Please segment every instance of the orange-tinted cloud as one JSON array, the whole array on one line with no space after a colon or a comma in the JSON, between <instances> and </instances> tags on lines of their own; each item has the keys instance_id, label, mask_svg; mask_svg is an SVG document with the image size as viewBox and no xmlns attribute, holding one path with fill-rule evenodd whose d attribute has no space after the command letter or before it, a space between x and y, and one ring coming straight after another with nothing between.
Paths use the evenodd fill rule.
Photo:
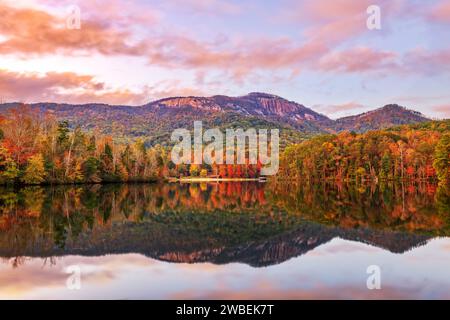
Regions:
<instances>
[{"instance_id":1,"label":"orange-tinted cloud","mask_svg":"<svg viewBox=\"0 0 450 320\"><path fill-rule=\"evenodd\" d=\"M104 88L104 84L99 82L95 82L92 76L79 75L69 72L61 73L51 72L41 75L34 73L24 74L0 69L0 92L4 95L18 91L23 93L26 96L30 96L38 94L40 92L47 92L56 88L72 89L77 88L92 90L101 90Z\"/></svg>"},{"instance_id":2,"label":"orange-tinted cloud","mask_svg":"<svg viewBox=\"0 0 450 320\"><path fill-rule=\"evenodd\" d=\"M444 104L446 105L441 105L435 106L431 108L432 110L441 114L445 117L448 118L450 118L450 104Z\"/></svg>"},{"instance_id":3,"label":"orange-tinted cloud","mask_svg":"<svg viewBox=\"0 0 450 320\"><path fill-rule=\"evenodd\" d=\"M83 21L81 29L70 29L66 28L66 19L35 9L10 7L5 4L0 4L0 34L7 39L0 43L0 54L11 54L15 53L24 54L51 54L61 52L72 54L76 53L97 52L104 54L111 54L142 55L145 51L144 43L129 44L131 36L127 31L120 31L103 24L92 21Z\"/></svg>"},{"instance_id":4,"label":"orange-tinted cloud","mask_svg":"<svg viewBox=\"0 0 450 320\"><path fill-rule=\"evenodd\" d=\"M22 58L30 56L55 55L65 56L99 54L106 56L131 56L143 58L152 66L171 71L175 69L188 70L197 75L197 85L204 87L210 86L212 74L222 83L221 91L230 78L236 84L246 80L254 84L259 79L259 71L269 71L271 82L291 81L303 71L342 73L369 73L388 70L392 73L408 72L434 72L444 70L450 65L449 52L412 52L404 56L397 56L394 52L366 47L351 47L362 35L370 37L366 24L367 15L366 8L374 2L369 0L301 1L291 1L287 12L282 15L285 22L299 24L299 38L275 36L257 37L253 35L225 36L219 41L200 39L197 34L177 33L173 25L164 25L156 10L137 1L111 0L106 7L103 1L73 0L82 10L82 30L70 30L65 28L65 17L56 15L61 6L72 4L72 0L39 0L39 4L52 5L58 10L44 11L45 6L16 7L5 3L0 4L0 55L12 55ZM243 6L217 0L169 0L169 6L177 5L191 10L219 14L242 13ZM76 96L84 99L100 97L108 93L108 102L140 101L148 92L139 93L136 97L132 90L112 91L99 88L97 92L84 90ZM389 30L389 22L399 17L399 12L409 11L403 0L380 0L375 3L381 7L383 28L379 35ZM181 89L177 86L149 90L152 98L163 92L199 92L186 87L186 83ZM435 7L440 18L445 17L447 0ZM17 91L15 97L22 97L22 93ZM424 11L423 16L427 16L428 11Z\"/></svg>"},{"instance_id":5,"label":"orange-tinted cloud","mask_svg":"<svg viewBox=\"0 0 450 320\"><path fill-rule=\"evenodd\" d=\"M299 44L287 39L259 39L234 43L227 47L217 47L217 43L205 43L189 37L170 34L165 33L150 35L143 41L133 43L133 33L125 28L116 28L104 21L82 20L82 26L80 30L73 30L65 28L65 19L37 9L25 8L17 8L1 4L0 9L0 34L6 39L0 43L0 54L37 55L62 53L67 55L84 54L95 52L105 55L128 55L148 57L151 64L164 67L225 70L238 79L257 69L268 69L287 68L304 64L310 59L326 51L325 45L312 43ZM115 9L110 15L114 18L117 14ZM201 5L213 5L208 2ZM116 23L115 19L111 20Z\"/></svg>"},{"instance_id":6,"label":"orange-tinted cloud","mask_svg":"<svg viewBox=\"0 0 450 320\"><path fill-rule=\"evenodd\" d=\"M106 88L105 84L101 82L95 81L94 77L89 75L80 75L70 72L56 73L58 72L49 72L45 74L29 73L19 73L0 69L0 99L7 101L15 100L19 96L22 102L48 101L69 102L76 103L102 101L103 102L116 104L141 102L144 95L141 93L134 93L126 89L120 90L115 90Z\"/></svg>"},{"instance_id":7,"label":"orange-tinted cloud","mask_svg":"<svg viewBox=\"0 0 450 320\"><path fill-rule=\"evenodd\" d=\"M214 69L227 72L236 79L241 79L255 70L300 69L330 51L329 46L345 37L353 36L365 28L364 20L366 17L363 4L352 5L346 0L340 0L340 6L322 3L306 6L306 12L319 21L326 20L325 24L319 27L315 26L307 31L308 35L304 41L297 42L287 38L270 38L248 39L230 43L226 46L219 46L215 43L202 42L190 37L168 34L150 35L143 41L133 43L133 34L126 28L116 28L104 21L83 20L81 30L65 29L65 19L37 9L15 8L0 4L0 34L7 38L0 44L0 54L52 54L59 53L70 54L98 52L104 55L123 55L148 56L151 65L174 68L205 69ZM106 12L113 22L120 18L118 7L115 5ZM192 1L195 5L206 7L215 6L216 1L209 0L205 1ZM330 21L331 13L335 9L346 14L344 18ZM325 63L323 70L329 70L329 63ZM354 66L348 66L351 73ZM351 19L355 14L358 19ZM92 3L88 8L95 7Z\"/></svg>"},{"instance_id":8,"label":"orange-tinted cloud","mask_svg":"<svg viewBox=\"0 0 450 320\"><path fill-rule=\"evenodd\" d=\"M56 73L58 72L49 72L44 74L32 73L21 73L0 69L0 101L15 101L20 96L20 102L44 102L49 101L63 103L104 103L120 105L141 105L153 100L169 96L200 95L205 95L201 90L185 87L178 80L160 82L153 86L147 86L135 91L124 88L117 89L108 87L105 83L96 81L94 77L90 75L81 75L70 72Z\"/></svg>"}]
</instances>

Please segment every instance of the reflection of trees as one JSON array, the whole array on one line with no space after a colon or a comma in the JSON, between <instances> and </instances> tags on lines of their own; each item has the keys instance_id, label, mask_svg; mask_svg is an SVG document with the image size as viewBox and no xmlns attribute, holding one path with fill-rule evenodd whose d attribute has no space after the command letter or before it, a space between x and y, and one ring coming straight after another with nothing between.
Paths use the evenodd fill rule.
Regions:
<instances>
[{"instance_id":1,"label":"reflection of trees","mask_svg":"<svg viewBox=\"0 0 450 320\"><path fill-rule=\"evenodd\" d=\"M373 228L422 232L433 234L446 234L450 233L448 217L448 206L442 205L447 199L448 191L444 191L444 186L436 194L436 186L428 183L416 184L385 184L354 187L350 185L325 184L321 185L288 185L276 183L272 186L269 202L281 208L291 214L296 214L306 219L344 227L369 227Z\"/></svg>"},{"instance_id":2,"label":"reflection of trees","mask_svg":"<svg viewBox=\"0 0 450 320\"><path fill-rule=\"evenodd\" d=\"M444 221L447 226L450 225L450 187L441 184L437 190L436 197L436 206L439 218L440 219Z\"/></svg>"},{"instance_id":3,"label":"reflection of trees","mask_svg":"<svg viewBox=\"0 0 450 320\"><path fill-rule=\"evenodd\" d=\"M352 187L348 185L321 185L238 183L212 184L168 184L61 186L52 188L32 187L19 190L3 189L0 193L0 256L19 257L24 254L50 256L63 253L69 248L84 253L89 250L91 244L98 244L100 240L111 245L107 251L113 251L119 247L130 252L136 249L140 241L152 245L156 257L162 252L172 252L173 247L182 246L189 252L214 250L220 252L226 248L271 239L275 236L291 232L303 224L305 220L338 227L345 231L329 231L324 226L320 231L328 233L322 237L324 241L331 236L342 235L350 237L347 230L358 229L423 233L429 235L448 235L450 222L449 213L450 194L448 189L427 184L392 185L388 184ZM369 230L359 238L371 243L377 242ZM406 235L404 248L410 243ZM383 245L393 249L393 243ZM17 259L17 266L22 261Z\"/></svg>"},{"instance_id":4,"label":"reflection of trees","mask_svg":"<svg viewBox=\"0 0 450 320\"><path fill-rule=\"evenodd\" d=\"M25 188L18 191L11 189L3 189L0 196L0 218L1 242L13 252L16 248L18 256L21 251L36 247L45 248L51 250L53 246L64 248L67 242L77 238L86 230L98 230L110 227L117 223L127 223L157 220L159 215L172 218L164 222L170 224L177 218L176 214L199 214L219 212L236 213L248 212L259 213L260 206L265 200L264 186L254 183L225 183L214 185L181 184L158 184L122 185L60 186L52 188L35 187ZM220 222L216 227L220 228Z\"/></svg>"}]
</instances>

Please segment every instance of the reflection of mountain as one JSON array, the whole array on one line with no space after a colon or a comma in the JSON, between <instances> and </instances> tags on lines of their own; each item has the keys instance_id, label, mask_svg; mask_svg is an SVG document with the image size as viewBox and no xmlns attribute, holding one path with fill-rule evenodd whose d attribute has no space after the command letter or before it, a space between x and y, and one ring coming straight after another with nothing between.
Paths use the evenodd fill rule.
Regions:
<instances>
[{"instance_id":1,"label":"reflection of mountain","mask_svg":"<svg viewBox=\"0 0 450 320\"><path fill-rule=\"evenodd\" d=\"M88 186L63 186L51 188L0 189L0 257L37 256L47 257L73 254L90 256L119 253L140 253L159 260L190 263L201 262L221 263L240 262L255 266L262 266L276 264L306 253L336 237L370 244L397 253L402 253L412 248L423 244L432 237L449 235L448 201L450 193L444 189L437 190L430 185L423 185L403 187L389 186L380 187L324 186L313 187L251 183L222 183L218 184L163 184Z\"/></svg>"},{"instance_id":2,"label":"reflection of mountain","mask_svg":"<svg viewBox=\"0 0 450 320\"><path fill-rule=\"evenodd\" d=\"M278 264L294 257L302 255L331 240L336 237L361 242L385 249L394 253L403 253L417 247L425 244L429 239L429 237L410 234L395 233L389 232L373 232L369 230L348 230L324 227L319 225L308 225L303 228L274 238L263 242L226 250L213 261L217 263L230 262L242 262L257 267Z\"/></svg>"},{"instance_id":3,"label":"reflection of mountain","mask_svg":"<svg viewBox=\"0 0 450 320\"><path fill-rule=\"evenodd\" d=\"M83 233L75 240L69 240L64 249L54 247L50 244L34 243L19 254L25 256L44 256L77 255L94 256L110 254L139 253L158 260L180 263L191 263L208 262L218 264L238 262L248 264L255 267L274 265L304 254L327 242L336 237L370 244L397 253L402 253L418 246L425 244L430 237L418 235L394 232L374 231L367 229L348 230L340 228L328 227L313 223L303 223L296 229L265 239L250 240L240 243L227 245L230 239L211 239L207 237L197 236L196 230L185 231L169 225L164 226L154 223L145 222L141 223L121 223L101 231ZM0 255L4 257L15 257L18 253L4 247L0 247Z\"/></svg>"}]
</instances>

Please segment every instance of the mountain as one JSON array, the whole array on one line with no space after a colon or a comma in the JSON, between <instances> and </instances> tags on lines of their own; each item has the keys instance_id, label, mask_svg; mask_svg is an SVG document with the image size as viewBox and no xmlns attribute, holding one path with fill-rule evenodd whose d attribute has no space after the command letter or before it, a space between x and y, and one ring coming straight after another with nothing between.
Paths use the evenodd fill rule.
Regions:
<instances>
[{"instance_id":1,"label":"mountain","mask_svg":"<svg viewBox=\"0 0 450 320\"><path fill-rule=\"evenodd\" d=\"M281 133L281 142L287 144L301 140L315 134L348 130L360 132L402 124L407 124L427 121L428 119L419 113L396 105L388 105L382 108L359 115L339 119L335 121L300 104L275 95L263 93L251 93L245 96L233 97L220 95L209 97L175 97L162 99L140 106L114 106L103 104L89 104L79 105L48 103L38 103L31 105L53 115L60 120L68 120L72 127L79 126L86 130L99 130L101 133L114 136L119 140L127 140L138 137L144 139L148 145L160 144L165 145L169 143L171 133L174 129L181 128L192 129L194 121L203 121L204 127L218 127L222 130L228 128L279 128ZM0 114L10 108L20 106L19 102L0 105Z\"/></svg>"},{"instance_id":2,"label":"mountain","mask_svg":"<svg viewBox=\"0 0 450 320\"><path fill-rule=\"evenodd\" d=\"M308 122L323 123L330 123L330 119L302 105L277 96L264 93L251 93L242 97L215 96L207 98L205 97L187 97L169 98L150 103L149 106L163 106L171 108L177 108L189 106L193 108L197 108L205 110L223 111L234 112L245 115L254 116L262 116L268 118L283 119L292 121L294 123Z\"/></svg>"},{"instance_id":3,"label":"mountain","mask_svg":"<svg viewBox=\"0 0 450 320\"><path fill-rule=\"evenodd\" d=\"M166 109L184 110L188 108L192 110L200 110L203 112L227 113L238 114L245 117L253 117L266 120L283 125L287 125L296 129L302 132L319 132L323 131L322 127L332 125L333 121L327 117L293 101L289 101L281 97L264 93L258 93L254 92L244 96L236 97L231 97L220 95L209 97L178 97L168 98L149 103L146 106L151 109L160 111Z\"/></svg>"},{"instance_id":4,"label":"mountain","mask_svg":"<svg viewBox=\"0 0 450 320\"><path fill-rule=\"evenodd\" d=\"M396 104L390 104L378 109L357 115L346 117L336 120L334 127L336 131L353 131L362 133L371 130L381 129L399 125L410 124L428 121L430 120L419 112L411 110Z\"/></svg>"}]
</instances>

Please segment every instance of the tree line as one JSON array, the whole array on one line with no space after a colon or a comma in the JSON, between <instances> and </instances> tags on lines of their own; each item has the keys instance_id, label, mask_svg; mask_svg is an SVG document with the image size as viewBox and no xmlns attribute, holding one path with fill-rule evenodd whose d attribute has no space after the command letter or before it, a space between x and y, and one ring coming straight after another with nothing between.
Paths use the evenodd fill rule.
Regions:
<instances>
[{"instance_id":1,"label":"tree line","mask_svg":"<svg viewBox=\"0 0 450 320\"><path fill-rule=\"evenodd\" d=\"M91 132L82 131L79 127L71 128L68 121L60 121L50 113L46 113L22 104L19 108L9 109L4 116L0 116L0 185L11 184L24 184L28 185L51 184L96 183L119 182L149 182L171 177L183 177L187 176L200 177L214 176L224 178L255 178L259 176L261 169L261 164L231 165L200 165L190 164L175 165L170 159L170 148L159 145L148 147L142 139L134 139L128 142L119 142L112 136L99 134L97 131Z\"/></svg>"},{"instance_id":2,"label":"tree line","mask_svg":"<svg viewBox=\"0 0 450 320\"><path fill-rule=\"evenodd\" d=\"M369 132L362 134L357 134L353 132L345 132L338 134L316 136L304 142L287 147L280 159L280 171L277 178L313 181L333 180L346 181L383 180L413 180L436 179L445 184L450 184L450 120L436 121Z\"/></svg>"},{"instance_id":3,"label":"tree line","mask_svg":"<svg viewBox=\"0 0 450 320\"><path fill-rule=\"evenodd\" d=\"M204 177L211 176L223 178L256 178L260 176L261 164L231 165L175 165L170 159L170 149L159 145L147 147L143 140L137 139L127 142L118 143L112 136L102 135L95 131L87 133L78 127L70 128L68 121L59 121L50 113L45 113L24 105L19 108L10 109L4 116L0 116L0 184L50 184L73 183L130 182L154 181L168 177L197 176ZM358 134L351 132L344 132L339 134L315 136L303 142L286 147L280 158L280 170L276 177L281 179L317 181L330 180L348 181L383 180L413 180L438 179L446 184L450 184L450 120L446 120L399 127Z\"/></svg>"},{"instance_id":4,"label":"tree line","mask_svg":"<svg viewBox=\"0 0 450 320\"><path fill-rule=\"evenodd\" d=\"M67 121L59 121L49 113L43 113L26 106L9 110L6 115L0 118L0 184L91 183L126 181L152 181L166 174L169 169L167 150L159 146L147 149L141 139L130 143L117 144L112 137L99 134L95 132L87 133L78 128L71 130Z\"/></svg>"}]
</instances>

